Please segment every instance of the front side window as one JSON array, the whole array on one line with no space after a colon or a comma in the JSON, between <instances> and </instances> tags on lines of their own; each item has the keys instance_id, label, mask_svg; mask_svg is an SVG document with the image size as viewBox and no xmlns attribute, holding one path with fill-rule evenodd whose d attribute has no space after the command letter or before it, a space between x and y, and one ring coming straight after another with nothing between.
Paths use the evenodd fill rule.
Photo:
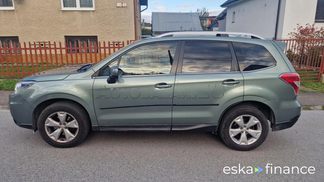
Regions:
<instances>
[{"instance_id":1,"label":"front side window","mask_svg":"<svg viewBox=\"0 0 324 182\"><path fill-rule=\"evenodd\" d=\"M94 10L94 0L62 0L62 10Z\"/></svg>"},{"instance_id":2,"label":"front side window","mask_svg":"<svg viewBox=\"0 0 324 182\"><path fill-rule=\"evenodd\" d=\"M241 71L251 71L260 69L276 65L276 61L269 51L264 47L260 45L251 44L247 43L233 43L235 52L238 60L239 66Z\"/></svg>"},{"instance_id":3,"label":"front side window","mask_svg":"<svg viewBox=\"0 0 324 182\"><path fill-rule=\"evenodd\" d=\"M170 74L173 62L175 55L177 44L177 42L164 42L160 43L154 43L141 46L130 51L124 55L120 57L119 67L122 71L122 75L147 75L166 74Z\"/></svg>"},{"instance_id":4,"label":"front side window","mask_svg":"<svg viewBox=\"0 0 324 182\"><path fill-rule=\"evenodd\" d=\"M184 55L183 62L182 73L210 73L227 72L231 71L232 60L232 56L230 51L229 44L226 42L204 41L188 41L185 45Z\"/></svg>"},{"instance_id":5,"label":"front side window","mask_svg":"<svg viewBox=\"0 0 324 182\"><path fill-rule=\"evenodd\" d=\"M0 0L0 10L14 10L14 5L13 0Z\"/></svg>"}]
</instances>

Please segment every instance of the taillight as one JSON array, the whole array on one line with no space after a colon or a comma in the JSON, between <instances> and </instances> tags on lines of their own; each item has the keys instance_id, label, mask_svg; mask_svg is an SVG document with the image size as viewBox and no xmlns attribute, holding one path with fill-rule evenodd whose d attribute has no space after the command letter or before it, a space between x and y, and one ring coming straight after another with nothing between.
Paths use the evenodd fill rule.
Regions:
<instances>
[{"instance_id":1,"label":"taillight","mask_svg":"<svg viewBox=\"0 0 324 182\"><path fill-rule=\"evenodd\" d=\"M299 90L300 84L300 78L299 74L295 73L286 73L288 74L283 74L279 77L283 80L292 86L294 90L296 95L297 95Z\"/></svg>"}]
</instances>

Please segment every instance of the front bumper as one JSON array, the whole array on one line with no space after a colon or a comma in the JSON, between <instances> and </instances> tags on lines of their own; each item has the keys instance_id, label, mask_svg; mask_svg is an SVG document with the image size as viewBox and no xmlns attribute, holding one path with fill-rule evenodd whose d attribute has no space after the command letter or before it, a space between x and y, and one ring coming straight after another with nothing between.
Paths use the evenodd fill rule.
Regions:
<instances>
[{"instance_id":1,"label":"front bumper","mask_svg":"<svg viewBox=\"0 0 324 182\"><path fill-rule=\"evenodd\" d=\"M285 122L278 124L274 124L272 128L273 131L277 131L286 129L292 127L298 120L300 116L299 114L298 116L297 116L286 122Z\"/></svg>"},{"instance_id":2,"label":"front bumper","mask_svg":"<svg viewBox=\"0 0 324 182\"><path fill-rule=\"evenodd\" d=\"M15 123L19 126L24 128L36 130L36 127L33 121L33 112L35 108L19 94L16 95L10 95L9 98L9 104L10 112L13 118Z\"/></svg>"}]
</instances>

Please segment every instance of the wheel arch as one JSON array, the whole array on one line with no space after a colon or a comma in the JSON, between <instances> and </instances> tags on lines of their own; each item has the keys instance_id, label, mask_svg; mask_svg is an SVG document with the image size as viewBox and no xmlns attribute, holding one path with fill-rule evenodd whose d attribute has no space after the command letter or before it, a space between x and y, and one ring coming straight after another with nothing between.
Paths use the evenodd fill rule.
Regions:
<instances>
[{"instance_id":1,"label":"wheel arch","mask_svg":"<svg viewBox=\"0 0 324 182\"><path fill-rule=\"evenodd\" d=\"M231 105L224 110L220 116L219 123L218 121L217 128L217 132L220 126L222 121L223 121L223 117L233 108L240 106L247 105L255 107L262 112L265 116L270 122L271 124L271 129L275 121L275 116L272 108L266 104L258 101L243 101Z\"/></svg>"},{"instance_id":2,"label":"wheel arch","mask_svg":"<svg viewBox=\"0 0 324 182\"><path fill-rule=\"evenodd\" d=\"M37 103L33 112L33 121L32 125L35 132L38 128L37 127L37 122L40 115L45 108L54 103L64 101L68 101L74 103L78 105L85 110L86 113L89 118L91 126L90 128L93 126L97 125L97 121L94 112L95 111L90 109L92 108L86 106L85 104L75 99L61 97L59 98L51 98L44 100L40 101L42 102Z\"/></svg>"}]
</instances>

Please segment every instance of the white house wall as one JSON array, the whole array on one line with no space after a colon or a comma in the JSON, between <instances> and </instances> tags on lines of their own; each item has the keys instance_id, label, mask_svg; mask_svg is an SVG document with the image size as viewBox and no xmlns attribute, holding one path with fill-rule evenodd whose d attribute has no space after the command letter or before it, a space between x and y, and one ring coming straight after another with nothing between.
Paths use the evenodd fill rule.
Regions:
<instances>
[{"instance_id":1,"label":"white house wall","mask_svg":"<svg viewBox=\"0 0 324 182\"><path fill-rule=\"evenodd\" d=\"M226 31L226 16L225 19L219 21L218 31Z\"/></svg>"},{"instance_id":2,"label":"white house wall","mask_svg":"<svg viewBox=\"0 0 324 182\"><path fill-rule=\"evenodd\" d=\"M317 4L317 0L284 0L286 1L286 5L283 23L284 26L283 26L280 38L284 39L289 38L288 34L294 31L294 28L296 28L298 23L299 24L305 26L307 23L312 24L315 22L315 17ZM315 26L323 26L323 24L318 24Z\"/></svg>"},{"instance_id":3,"label":"white house wall","mask_svg":"<svg viewBox=\"0 0 324 182\"><path fill-rule=\"evenodd\" d=\"M273 39L275 34L276 20L277 18L278 0L246 0L242 2L235 4L227 8L226 31L232 31L239 32L252 33L263 37L269 39ZM232 22L233 12L235 12L235 20L236 21Z\"/></svg>"}]
</instances>

